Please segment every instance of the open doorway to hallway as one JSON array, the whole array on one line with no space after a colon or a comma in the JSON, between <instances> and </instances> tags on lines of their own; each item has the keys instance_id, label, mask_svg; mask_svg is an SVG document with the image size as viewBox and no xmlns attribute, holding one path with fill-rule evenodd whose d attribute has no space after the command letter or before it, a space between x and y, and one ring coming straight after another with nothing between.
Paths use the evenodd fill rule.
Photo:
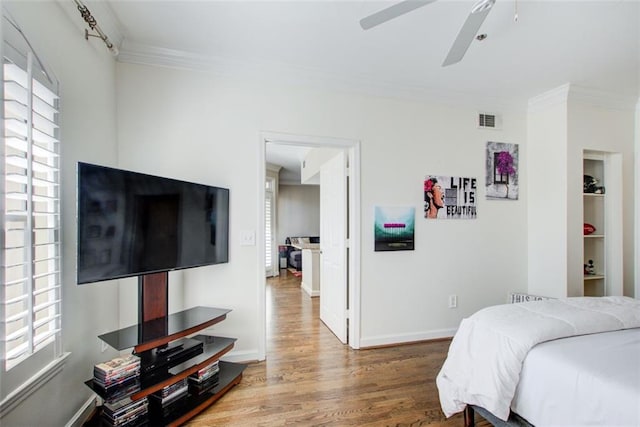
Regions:
<instances>
[{"instance_id":1,"label":"open doorway to hallway","mask_svg":"<svg viewBox=\"0 0 640 427\"><path fill-rule=\"evenodd\" d=\"M319 192L323 192L322 177L324 177L325 188L331 188L332 192L320 194L320 209L316 208L321 225L320 236L320 290L319 303L323 305L323 291L330 292L331 298L324 298L328 305L321 308L321 319L340 340L354 348L359 347L359 240L359 229L354 227L354 219L359 216L359 145L358 141L269 133L263 133L260 140L265 177L272 176L276 170L278 179L283 175L282 156L288 149L293 153L293 166L300 170L300 181L295 184L320 185ZM259 234L264 252L265 272L270 257L274 265L281 267L278 248L283 245L288 234L314 235L314 229L297 233L283 233L276 218L283 215L278 214L280 192L267 190L269 185L261 182L265 197L264 232ZM337 152L341 157L333 163L333 168L326 167ZM292 185L288 178L280 181L280 185ZM323 283L323 276L333 277L329 284ZM333 265L342 267L333 269L333 276L327 268ZM343 302L343 307L334 303L341 298ZM344 230L343 235L335 231L340 229ZM341 284L335 277L344 278ZM265 308L265 327L268 314ZM347 180L351 188L347 193ZM342 205L334 202L342 199ZM326 254L338 254L331 258ZM342 170L342 175L335 173Z\"/></svg>"}]
</instances>

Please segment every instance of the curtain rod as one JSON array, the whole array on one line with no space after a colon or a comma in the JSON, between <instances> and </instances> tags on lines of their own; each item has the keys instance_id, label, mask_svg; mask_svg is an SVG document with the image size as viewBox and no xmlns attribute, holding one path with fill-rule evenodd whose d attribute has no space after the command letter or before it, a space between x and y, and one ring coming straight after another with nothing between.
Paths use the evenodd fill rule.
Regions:
<instances>
[{"instance_id":1,"label":"curtain rod","mask_svg":"<svg viewBox=\"0 0 640 427\"><path fill-rule=\"evenodd\" d=\"M96 20L91 13L87 7L79 0L74 0L80 13L82 17L89 26L91 30L96 32L98 34L93 34L89 33L89 30L85 29L85 39L87 40L91 37L96 37L102 40L113 55L118 55L118 50L116 46L110 41L105 33L101 29L98 25Z\"/></svg>"}]
</instances>

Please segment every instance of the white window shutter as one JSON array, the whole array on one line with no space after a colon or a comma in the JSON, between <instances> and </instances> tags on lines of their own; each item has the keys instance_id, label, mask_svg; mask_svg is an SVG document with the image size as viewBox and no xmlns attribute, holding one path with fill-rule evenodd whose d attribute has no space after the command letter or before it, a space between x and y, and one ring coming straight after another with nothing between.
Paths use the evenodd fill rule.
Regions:
<instances>
[{"instance_id":1,"label":"white window shutter","mask_svg":"<svg viewBox=\"0 0 640 427\"><path fill-rule=\"evenodd\" d=\"M46 81L47 73L25 39L20 42L21 32L10 26L3 35L3 172L2 176L3 194L2 214L4 230L2 273L3 285L0 294L0 316L3 320L0 335L0 351L4 362L3 371L7 371L46 345L59 338L61 321L60 226L60 189L57 82Z\"/></svg>"}]
</instances>

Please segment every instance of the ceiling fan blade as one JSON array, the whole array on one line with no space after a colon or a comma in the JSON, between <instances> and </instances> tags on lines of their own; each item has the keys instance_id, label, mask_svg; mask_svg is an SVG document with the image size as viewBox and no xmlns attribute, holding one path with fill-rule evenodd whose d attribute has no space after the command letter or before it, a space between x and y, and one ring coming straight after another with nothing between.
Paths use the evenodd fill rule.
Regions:
<instances>
[{"instance_id":1,"label":"ceiling fan blade","mask_svg":"<svg viewBox=\"0 0 640 427\"><path fill-rule=\"evenodd\" d=\"M482 24L493 6L493 1L484 2L485 8L478 8L478 4L474 8L465 21L445 59L442 65L444 67L459 62L464 56L470 45L476 36Z\"/></svg>"},{"instance_id":2,"label":"ceiling fan blade","mask_svg":"<svg viewBox=\"0 0 640 427\"><path fill-rule=\"evenodd\" d=\"M381 10L360 20L360 26L365 30L381 24L409 12L436 1L437 0L405 0Z\"/></svg>"}]
</instances>

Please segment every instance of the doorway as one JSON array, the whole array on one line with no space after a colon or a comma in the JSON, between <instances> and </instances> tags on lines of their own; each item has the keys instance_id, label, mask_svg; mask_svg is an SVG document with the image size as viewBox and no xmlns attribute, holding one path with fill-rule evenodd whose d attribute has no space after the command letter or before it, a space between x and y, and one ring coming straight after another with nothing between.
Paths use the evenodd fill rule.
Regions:
<instances>
[{"instance_id":1,"label":"doorway","mask_svg":"<svg viewBox=\"0 0 640 427\"><path fill-rule=\"evenodd\" d=\"M360 325L359 321L360 305L360 233L358 221L360 214L360 160L359 141L346 139L308 136L268 132L262 132L259 139L259 200L264 201L266 194L265 188L266 160L267 145L272 144L309 147L314 148L334 148L344 152L349 166L348 171L349 188L347 206L348 214L345 220L345 227L350 231L344 244L348 248L346 258L347 284L344 293L349 305L344 314L345 321L348 325L348 345L355 349L359 348ZM266 277L262 273L259 279L260 341L260 355L265 358L266 352ZM265 217L265 209L259 209L258 254L261 265L265 267L266 236ZM264 268L258 271L265 272Z\"/></svg>"}]
</instances>

